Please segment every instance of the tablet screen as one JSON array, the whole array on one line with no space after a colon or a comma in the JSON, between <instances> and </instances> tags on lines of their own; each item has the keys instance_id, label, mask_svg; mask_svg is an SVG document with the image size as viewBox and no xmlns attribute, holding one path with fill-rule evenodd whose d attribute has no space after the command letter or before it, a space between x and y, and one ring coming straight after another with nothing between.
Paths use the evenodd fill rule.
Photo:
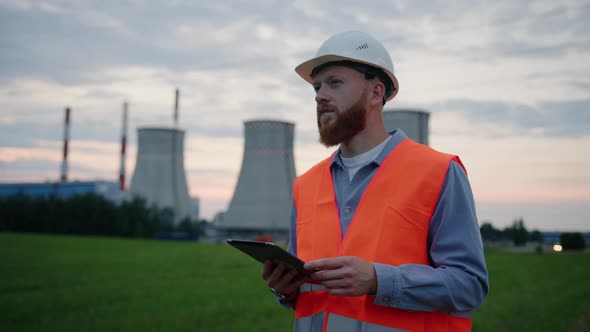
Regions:
<instances>
[{"instance_id":1,"label":"tablet screen","mask_svg":"<svg viewBox=\"0 0 590 332\"><path fill-rule=\"evenodd\" d=\"M266 260L271 260L275 262L281 262L305 275L306 273L305 269L303 268L304 262L295 256L291 254L274 243L270 242L266 242L242 240L227 239L227 243L231 245L252 257L263 264Z\"/></svg>"}]
</instances>

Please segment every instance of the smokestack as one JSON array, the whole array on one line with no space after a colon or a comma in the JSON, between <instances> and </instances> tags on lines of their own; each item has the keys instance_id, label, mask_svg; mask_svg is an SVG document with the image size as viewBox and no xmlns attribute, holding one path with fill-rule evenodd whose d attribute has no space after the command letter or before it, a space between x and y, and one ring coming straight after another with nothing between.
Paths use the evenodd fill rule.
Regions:
<instances>
[{"instance_id":1,"label":"smokestack","mask_svg":"<svg viewBox=\"0 0 590 332\"><path fill-rule=\"evenodd\" d=\"M65 110L64 136L63 155L63 159L61 169L61 176L60 178L61 182L67 182L68 165L67 161L68 153L69 131L70 123L70 109L68 106Z\"/></svg>"},{"instance_id":2,"label":"smokestack","mask_svg":"<svg viewBox=\"0 0 590 332\"><path fill-rule=\"evenodd\" d=\"M179 98L179 90L180 89L176 88L175 93L175 98L174 115L174 125L177 126L178 126L178 116Z\"/></svg>"},{"instance_id":3,"label":"smokestack","mask_svg":"<svg viewBox=\"0 0 590 332\"><path fill-rule=\"evenodd\" d=\"M119 183L120 191L125 191L125 176L126 146L127 127L128 111L128 103L124 101L123 108L122 126L121 147L120 162Z\"/></svg>"}]
</instances>

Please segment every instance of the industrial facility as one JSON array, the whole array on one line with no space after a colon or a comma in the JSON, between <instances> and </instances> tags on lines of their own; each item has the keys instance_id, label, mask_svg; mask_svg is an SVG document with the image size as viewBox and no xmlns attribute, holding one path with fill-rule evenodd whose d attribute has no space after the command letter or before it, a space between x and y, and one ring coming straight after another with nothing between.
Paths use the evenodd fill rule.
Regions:
<instances>
[{"instance_id":1,"label":"industrial facility","mask_svg":"<svg viewBox=\"0 0 590 332\"><path fill-rule=\"evenodd\" d=\"M54 182L28 183L4 183L0 184L0 197L15 195L24 195L34 197L45 197L52 196L66 198L77 195L92 194L96 194L102 196L111 201L117 202L121 199L118 182L112 181L102 181L78 181L62 182L58 181Z\"/></svg>"},{"instance_id":2,"label":"industrial facility","mask_svg":"<svg viewBox=\"0 0 590 332\"><path fill-rule=\"evenodd\" d=\"M220 235L226 237L255 238L261 236L270 236L276 240L286 240L289 232L290 208L292 196L292 186L295 176L295 170L293 148L295 124L289 122L270 120L253 120L244 122L244 147L242 163L238 181L231 201L228 210L220 216L217 226Z\"/></svg>"},{"instance_id":3,"label":"industrial facility","mask_svg":"<svg viewBox=\"0 0 590 332\"><path fill-rule=\"evenodd\" d=\"M92 193L97 194L117 203L124 199L139 196L159 208L168 208L173 211L175 224L186 218L197 221L200 200L189 197L184 166L184 131L177 128L178 124L178 109L179 89L175 90L174 128L157 127L153 128L138 128L138 149L136 166L131 183L130 190L126 192L126 174L125 170L128 120L128 102L123 103L120 160L118 181L71 181L68 174L69 168L68 162L71 108L65 107L63 142L63 156L58 180L39 183L12 183L0 184L0 196L16 195L20 194L30 196L53 196L65 198L72 196Z\"/></svg>"},{"instance_id":4,"label":"industrial facility","mask_svg":"<svg viewBox=\"0 0 590 332\"><path fill-rule=\"evenodd\" d=\"M384 110L383 117L385 128L388 132L392 131L398 128L408 135L408 137L417 142L425 145L429 145L429 113L421 110Z\"/></svg>"},{"instance_id":5,"label":"industrial facility","mask_svg":"<svg viewBox=\"0 0 590 332\"><path fill-rule=\"evenodd\" d=\"M79 194L96 193L116 202L136 196L144 198L148 204L173 211L175 226L185 219L197 222L200 202L198 198L190 198L184 163L184 147L185 131L178 128L178 107L179 93L178 88L175 92L174 126L137 127L137 159L129 188L126 192L125 161L126 157L128 104L124 102L123 107L120 160L118 181L69 181L68 176L68 151L71 109L67 107L65 111L63 157L59 179L54 182L0 184L0 196L23 194L32 196L51 195L66 197ZM256 119L244 122L244 144L242 164L232 198L226 211L220 211L214 221L217 235L222 238L232 237L249 238L271 237L275 240L286 241L288 237L293 182L296 176L294 160L294 136L295 124L278 120ZM428 145L429 130L428 125L429 113L419 110L390 110L383 113L385 126L388 132L400 127L411 139Z\"/></svg>"}]
</instances>

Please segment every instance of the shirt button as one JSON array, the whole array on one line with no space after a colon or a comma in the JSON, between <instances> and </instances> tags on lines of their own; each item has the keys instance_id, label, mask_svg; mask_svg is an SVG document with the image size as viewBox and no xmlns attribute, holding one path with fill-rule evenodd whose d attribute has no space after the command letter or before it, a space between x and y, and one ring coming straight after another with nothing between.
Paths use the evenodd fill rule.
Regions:
<instances>
[{"instance_id":1,"label":"shirt button","mask_svg":"<svg viewBox=\"0 0 590 332\"><path fill-rule=\"evenodd\" d=\"M349 208L345 208L344 210L344 214L347 215L349 215L351 213L351 209Z\"/></svg>"},{"instance_id":2,"label":"shirt button","mask_svg":"<svg viewBox=\"0 0 590 332\"><path fill-rule=\"evenodd\" d=\"M386 304L388 304L390 301L390 297L386 296L382 298L382 302Z\"/></svg>"}]
</instances>

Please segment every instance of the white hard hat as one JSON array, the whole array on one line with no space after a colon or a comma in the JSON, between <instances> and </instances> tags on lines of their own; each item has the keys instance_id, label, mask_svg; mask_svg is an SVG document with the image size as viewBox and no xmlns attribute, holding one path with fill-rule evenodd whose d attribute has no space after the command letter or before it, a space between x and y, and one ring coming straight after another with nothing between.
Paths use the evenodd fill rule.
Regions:
<instances>
[{"instance_id":1,"label":"white hard hat","mask_svg":"<svg viewBox=\"0 0 590 332\"><path fill-rule=\"evenodd\" d=\"M367 33L356 31L349 31L334 35L323 43L316 53L315 57L298 65L295 70L302 78L313 85L312 71L317 67L330 62L343 61L350 61L364 64L382 69L391 80L393 84L393 92L385 99L388 101L394 98L399 89L399 85L394 73L393 63L389 54L382 44Z\"/></svg>"}]
</instances>

